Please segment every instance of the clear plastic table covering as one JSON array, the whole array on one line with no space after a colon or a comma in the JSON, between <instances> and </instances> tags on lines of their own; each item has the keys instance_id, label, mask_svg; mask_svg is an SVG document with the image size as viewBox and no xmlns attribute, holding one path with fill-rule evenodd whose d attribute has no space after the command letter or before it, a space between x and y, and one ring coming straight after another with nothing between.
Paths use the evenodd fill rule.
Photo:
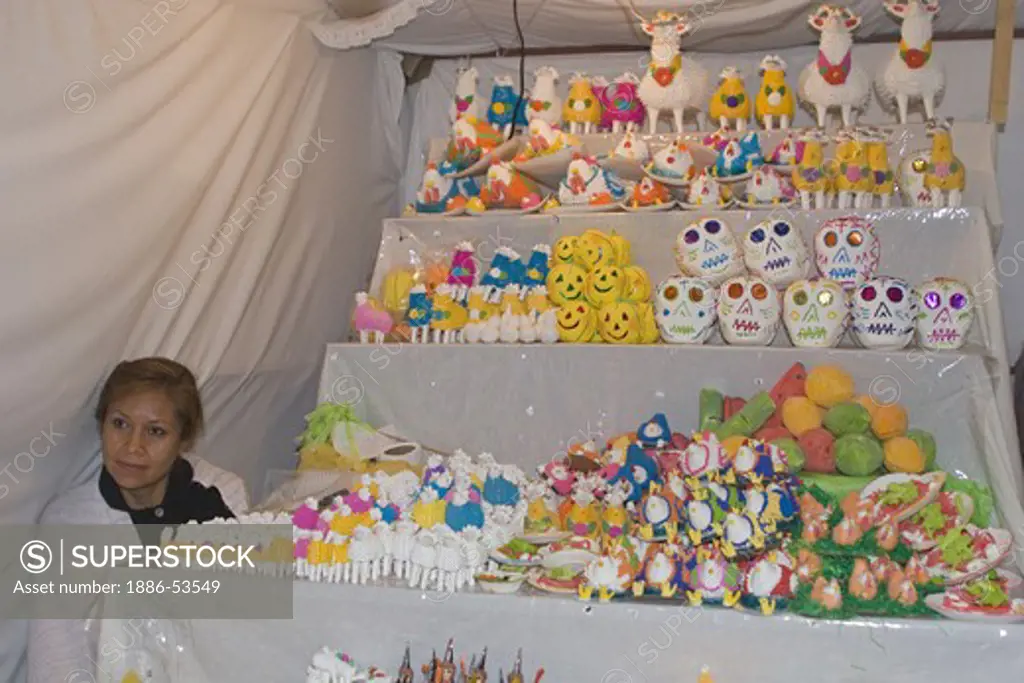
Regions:
<instances>
[{"instance_id":1,"label":"clear plastic table covering","mask_svg":"<svg viewBox=\"0 0 1024 683\"><path fill-rule=\"evenodd\" d=\"M397 670L406 643L411 647L414 667L427 661L435 649L441 655L448 638L454 638L458 655L468 658L488 647L489 676L496 678L499 666L507 672L521 646L527 681L542 666L549 683L676 683L696 680L702 665L710 666L716 683L782 683L827 681L831 683L934 683L938 681L1018 681L1024 666L1024 626L925 620L863 620L839 622L779 614L768 617L710 606L692 607L678 603L647 602L586 603L556 596L501 596L473 593L440 594L400 588L296 582L294 620L160 622L131 626L125 622L106 620L100 642L128 643L125 633L138 633L117 661L101 662L99 683L119 683L126 662L155 661L166 670L170 681L186 683L301 683L313 654L324 646L345 651L359 663Z\"/></svg>"}]
</instances>

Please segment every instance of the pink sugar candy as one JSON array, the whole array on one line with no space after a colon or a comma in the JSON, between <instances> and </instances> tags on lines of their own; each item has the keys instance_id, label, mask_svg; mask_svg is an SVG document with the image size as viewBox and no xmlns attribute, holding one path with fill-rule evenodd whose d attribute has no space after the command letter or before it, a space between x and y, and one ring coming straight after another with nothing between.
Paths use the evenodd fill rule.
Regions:
<instances>
[{"instance_id":1,"label":"pink sugar candy","mask_svg":"<svg viewBox=\"0 0 1024 683\"><path fill-rule=\"evenodd\" d=\"M292 523L300 529L308 531L316 529L320 519L318 511L310 507L305 503L292 514Z\"/></svg>"}]
</instances>

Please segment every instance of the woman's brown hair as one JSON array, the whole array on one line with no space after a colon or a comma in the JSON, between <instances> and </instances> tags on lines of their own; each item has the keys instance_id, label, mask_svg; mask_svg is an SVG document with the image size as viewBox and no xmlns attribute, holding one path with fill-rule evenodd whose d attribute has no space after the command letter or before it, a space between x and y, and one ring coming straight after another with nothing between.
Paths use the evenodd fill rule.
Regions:
<instances>
[{"instance_id":1,"label":"woman's brown hair","mask_svg":"<svg viewBox=\"0 0 1024 683\"><path fill-rule=\"evenodd\" d=\"M204 426L202 402L195 377L189 369L179 363L163 357L149 357L119 363L108 377L101 392L95 414L97 422L101 429L111 404L123 396L142 391L159 391L164 393L173 404L182 442L190 444L202 433Z\"/></svg>"}]
</instances>

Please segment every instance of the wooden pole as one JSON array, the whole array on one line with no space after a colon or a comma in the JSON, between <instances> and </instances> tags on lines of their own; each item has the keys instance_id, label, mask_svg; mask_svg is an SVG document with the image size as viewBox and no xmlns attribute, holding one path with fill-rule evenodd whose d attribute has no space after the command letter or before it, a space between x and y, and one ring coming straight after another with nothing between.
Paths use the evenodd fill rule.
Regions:
<instances>
[{"instance_id":1,"label":"wooden pole","mask_svg":"<svg viewBox=\"0 0 1024 683\"><path fill-rule=\"evenodd\" d=\"M990 87L989 120L998 125L1003 125L1007 122L1009 105L1015 17L1015 0L997 0L995 33L993 45Z\"/></svg>"}]
</instances>

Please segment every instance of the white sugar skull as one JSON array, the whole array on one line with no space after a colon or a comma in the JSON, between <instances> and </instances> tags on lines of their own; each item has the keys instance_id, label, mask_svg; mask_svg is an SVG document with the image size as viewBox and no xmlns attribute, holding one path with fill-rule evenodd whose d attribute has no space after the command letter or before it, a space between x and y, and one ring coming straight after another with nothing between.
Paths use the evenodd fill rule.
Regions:
<instances>
[{"instance_id":1,"label":"white sugar skull","mask_svg":"<svg viewBox=\"0 0 1024 683\"><path fill-rule=\"evenodd\" d=\"M855 291L852 303L853 330L856 341L865 348L893 350L905 348L913 339L917 314L917 295L908 282L899 278L880 276L863 282Z\"/></svg>"},{"instance_id":2,"label":"white sugar skull","mask_svg":"<svg viewBox=\"0 0 1024 683\"><path fill-rule=\"evenodd\" d=\"M761 278L741 276L726 281L721 287L717 307L719 328L724 339L728 344L765 346L771 344L777 332L781 311L778 292L768 283Z\"/></svg>"},{"instance_id":3,"label":"white sugar skull","mask_svg":"<svg viewBox=\"0 0 1024 683\"><path fill-rule=\"evenodd\" d=\"M951 278L936 278L920 285L917 290L918 311L916 327L919 346L931 350L948 350L961 348L965 342L974 317L974 299L965 283Z\"/></svg>"},{"instance_id":4,"label":"white sugar skull","mask_svg":"<svg viewBox=\"0 0 1024 683\"><path fill-rule=\"evenodd\" d=\"M672 276L663 281L658 287L655 293L655 318L663 340L669 343L694 344L703 344L711 334L717 317L716 305L717 301L717 290L701 279Z\"/></svg>"},{"instance_id":5,"label":"white sugar skull","mask_svg":"<svg viewBox=\"0 0 1024 683\"><path fill-rule=\"evenodd\" d=\"M783 295L783 322L793 346L823 348L836 346L848 326L850 315L848 294L838 282L822 279L798 280L789 286Z\"/></svg>"},{"instance_id":6,"label":"white sugar skull","mask_svg":"<svg viewBox=\"0 0 1024 683\"><path fill-rule=\"evenodd\" d=\"M815 240L815 250L818 270L822 277L837 281L846 289L851 289L875 275L880 258L881 246L871 223L860 217L851 216L827 220L818 231Z\"/></svg>"},{"instance_id":7,"label":"white sugar skull","mask_svg":"<svg viewBox=\"0 0 1024 683\"><path fill-rule=\"evenodd\" d=\"M799 231L789 222L785 220L768 219L757 224L746 234L743 246L745 264L751 273L760 277L775 287L783 287L797 280L808 277L811 265L808 250Z\"/></svg>"},{"instance_id":8,"label":"white sugar skull","mask_svg":"<svg viewBox=\"0 0 1024 683\"><path fill-rule=\"evenodd\" d=\"M679 234L676 240L675 252L677 265L685 275L702 278L716 286L729 278L743 273L745 269L735 237L725 222L715 218L705 218L692 223Z\"/></svg>"}]
</instances>

